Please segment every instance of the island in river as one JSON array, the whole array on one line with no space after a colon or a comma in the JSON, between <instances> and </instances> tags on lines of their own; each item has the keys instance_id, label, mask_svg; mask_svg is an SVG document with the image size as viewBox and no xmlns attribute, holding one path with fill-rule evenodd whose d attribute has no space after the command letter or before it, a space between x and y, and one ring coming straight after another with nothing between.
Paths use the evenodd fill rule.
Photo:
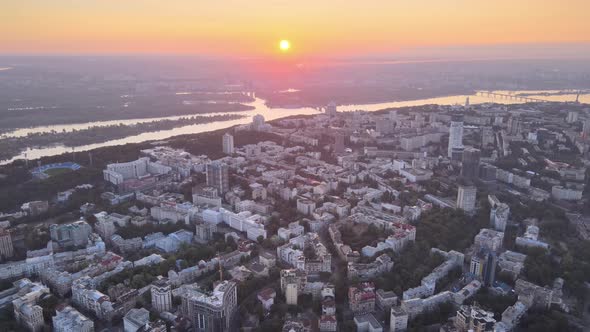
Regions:
<instances>
[{"instance_id":1,"label":"island in river","mask_svg":"<svg viewBox=\"0 0 590 332\"><path fill-rule=\"evenodd\" d=\"M215 122L236 120L245 117L245 115L237 114L224 114L222 115L194 116L171 120L167 119L128 125L121 124L106 126L97 126L82 130L76 130L65 132L36 133L21 137L12 137L0 139L0 160L10 158L30 147L41 147L59 144L69 147L73 147L96 143L99 143L115 139L136 135L147 132L154 132L164 130L168 130L189 125L200 124Z\"/></svg>"}]
</instances>

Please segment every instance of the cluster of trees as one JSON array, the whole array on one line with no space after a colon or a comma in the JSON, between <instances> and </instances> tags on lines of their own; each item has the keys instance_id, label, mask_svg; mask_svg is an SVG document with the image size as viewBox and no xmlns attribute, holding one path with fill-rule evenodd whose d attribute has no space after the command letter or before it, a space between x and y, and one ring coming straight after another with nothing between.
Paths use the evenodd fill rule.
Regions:
<instances>
[{"instance_id":1,"label":"cluster of trees","mask_svg":"<svg viewBox=\"0 0 590 332\"><path fill-rule=\"evenodd\" d=\"M425 327L434 324L442 322L447 320L456 310L451 303L442 303L437 307L427 312L421 314L415 317L408 325L408 331L411 332L425 331Z\"/></svg>"},{"instance_id":2,"label":"cluster of trees","mask_svg":"<svg viewBox=\"0 0 590 332\"><path fill-rule=\"evenodd\" d=\"M444 260L440 255L429 255L430 248L418 243L414 244L410 243L400 255L394 255L395 267L392 271L383 274L375 280L376 287L387 291L392 290L397 294L401 296L404 290L418 286L422 278L427 275L436 267L441 264Z\"/></svg>"},{"instance_id":3,"label":"cluster of trees","mask_svg":"<svg viewBox=\"0 0 590 332\"><path fill-rule=\"evenodd\" d=\"M276 286L276 283L280 276L280 271L276 268L274 268L269 271L269 277L251 277L242 282L239 283L237 291L238 295L239 302L263 288ZM279 291L277 294L281 292Z\"/></svg>"},{"instance_id":4,"label":"cluster of trees","mask_svg":"<svg viewBox=\"0 0 590 332\"><path fill-rule=\"evenodd\" d=\"M430 255L430 248L438 248L445 251L454 250L462 252L471 245L474 237L482 227L487 226L489 216L487 216L485 209L475 216L470 217L457 210L434 208L422 216L416 224L416 230L417 234L415 243L411 243L399 254L394 254L393 259L395 263L395 267L392 271L385 274L376 279L376 287L388 290L393 290L396 294L401 295L405 289L418 286L422 278L443 262L443 258L438 255ZM449 279L447 284L453 281Z\"/></svg>"},{"instance_id":5,"label":"cluster of trees","mask_svg":"<svg viewBox=\"0 0 590 332\"><path fill-rule=\"evenodd\" d=\"M459 279L462 275L463 274L462 267L454 267L448 274L440 279L436 284L435 293L438 293L451 287L455 281Z\"/></svg>"},{"instance_id":6,"label":"cluster of trees","mask_svg":"<svg viewBox=\"0 0 590 332\"><path fill-rule=\"evenodd\" d=\"M175 148L183 149L190 153L197 155L206 155L212 159L217 159L223 157L222 146L222 135L229 130L224 129L211 132L207 132L196 135L184 135L175 137L169 140L169 145ZM271 141L279 143L281 142L281 138L275 134L263 132L245 131L232 132L236 146L241 146L251 144L255 144L262 141Z\"/></svg>"},{"instance_id":7,"label":"cluster of trees","mask_svg":"<svg viewBox=\"0 0 590 332\"><path fill-rule=\"evenodd\" d=\"M275 235L280 227L287 227L289 223L295 221L301 217L299 213L297 212L295 202L290 202L278 199L275 202L273 206L274 212L270 219L269 223L267 225L267 232L269 236Z\"/></svg>"},{"instance_id":8,"label":"cluster of trees","mask_svg":"<svg viewBox=\"0 0 590 332\"><path fill-rule=\"evenodd\" d=\"M216 241L213 245L209 246L201 245L192 245L182 244L178 252L169 255L164 261L159 264L151 266L142 266L129 269L110 277L101 285L101 289L105 290L112 286L123 283L132 288L140 288L149 284L155 280L157 276L161 275L166 276L168 271L181 269L195 265L202 260L208 260L212 258L219 252L235 250L236 245L234 241L229 241L220 248L222 241Z\"/></svg>"},{"instance_id":9,"label":"cluster of trees","mask_svg":"<svg viewBox=\"0 0 590 332\"><path fill-rule=\"evenodd\" d=\"M13 287L13 281L8 280L4 279L2 280L0 280L0 292L4 291L5 290L9 289Z\"/></svg>"},{"instance_id":10,"label":"cluster of trees","mask_svg":"<svg viewBox=\"0 0 590 332\"><path fill-rule=\"evenodd\" d=\"M46 247L48 242L50 239L50 235L48 230L33 229L31 226L28 226L26 231L24 235L24 240L25 246L27 250L36 250L41 249Z\"/></svg>"},{"instance_id":11,"label":"cluster of trees","mask_svg":"<svg viewBox=\"0 0 590 332\"><path fill-rule=\"evenodd\" d=\"M585 283L590 272L590 241L579 238L575 226L568 220L563 211L553 205L536 202L530 202L526 205L510 199L511 213L514 219L521 220L528 218L537 218L539 221L538 225L541 231L541 237L551 245L550 251L540 250L528 250L523 275L526 279L540 285L551 285L556 277L562 277L565 282L565 288L573 295L581 299L585 291Z\"/></svg>"},{"instance_id":12,"label":"cluster of trees","mask_svg":"<svg viewBox=\"0 0 590 332\"><path fill-rule=\"evenodd\" d=\"M285 302L276 303L272 306L268 315L260 324L257 330L259 332L273 332L282 330L289 307Z\"/></svg>"},{"instance_id":13,"label":"cluster of trees","mask_svg":"<svg viewBox=\"0 0 590 332\"><path fill-rule=\"evenodd\" d=\"M168 269L163 266L169 266L171 269L174 265L173 262L166 261L157 266L142 266L128 269L110 277L101 284L100 289L102 292L106 292L111 287L122 283L132 288L138 289L146 286L154 281L158 275L167 275ZM165 263L173 263L171 265Z\"/></svg>"},{"instance_id":14,"label":"cluster of trees","mask_svg":"<svg viewBox=\"0 0 590 332\"><path fill-rule=\"evenodd\" d=\"M545 167L545 163L543 157L546 153L537 153L531 143L524 142L510 141L510 146L512 153L508 156L504 157L497 162L495 165L502 169L509 170L515 168L520 169L524 166L520 164L519 159L520 158L524 159L527 163L526 170L530 170L534 172L538 172L542 171ZM531 155L537 161L533 162L526 158ZM524 154L523 148L528 150L530 154Z\"/></svg>"},{"instance_id":15,"label":"cluster of trees","mask_svg":"<svg viewBox=\"0 0 590 332\"><path fill-rule=\"evenodd\" d=\"M399 199L403 207L404 206L412 206L416 205L417 201L421 196L422 195L417 192L412 190L406 190L402 192L401 192L399 196Z\"/></svg>"},{"instance_id":16,"label":"cluster of trees","mask_svg":"<svg viewBox=\"0 0 590 332\"><path fill-rule=\"evenodd\" d=\"M269 278L260 278L249 286L250 289L243 289L241 297L245 297L257 290L256 285L261 288L264 287L273 287L277 293L274 302L267 314L263 315L263 309L258 301L254 299L255 304L251 305L251 300L246 300L242 306L244 311L247 311L251 314L258 315L261 321L257 331L268 332L280 331L284 324L286 317L290 315L296 315L306 309L319 306L319 301L315 301L308 295L300 295L298 299L299 306L291 306L286 304L284 295L281 292L277 282L279 275L278 270L271 271ZM240 298L240 285L238 288L238 298Z\"/></svg>"},{"instance_id":17,"label":"cluster of trees","mask_svg":"<svg viewBox=\"0 0 590 332\"><path fill-rule=\"evenodd\" d=\"M515 303L517 299L516 295L513 294L505 295L494 294L486 288L483 288L473 297L469 299L466 303L470 305L474 303L486 310L494 313L495 319L499 321L504 310Z\"/></svg>"},{"instance_id":18,"label":"cluster of trees","mask_svg":"<svg viewBox=\"0 0 590 332\"><path fill-rule=\"evenodd\" d=\"M557 257L553 248L551 254L542 250L530 250L525 261L525 267L522 275L528 280L539 285L543 286L547 285L551 286L555 278L559 277L563 278L565 282L564 286L569 293L575 296L579 299L582 299L587 290L586 283L590 274L590 241L584 240L579 240L575 242L567 242L567 248Z\"/></svg>"},{"instance_id":19,"label":"cluster of trees","mask_svg":"<svg viewBox=\"0 0 590 332\"><path fill-rule=\"evenodd\" d=\"M2 169L2 173L7 175L6 178L0 181L0 211L11 211L19 208L22 203L35 200L50 200L54 198L58 192L64 191L73 188L78 185L86 183L95 183L102 179L102 172L94 169L82 168L77 171L59 174L50 177L44 180L31 180L30 175L26 169L22 167L9 167ZM91 190L89 191L81 191L72 196L69 202L62 206L53 207L46 213L42 216L39 216L35 219L47 218L61 214L66 209L70 209L77 203L76 209L80 206L80 202L86 199L95 199L96 192Z\"/></svg>"},{"instance_id":20,"label":"cluster of trees","mask_svg":"<svg viewBox=\"0 0 590 332\"><path fill-rule=\"evenodd\" d=\"M364 224L360 224L352 225L347 224L340 227L340 231L342 236L342 241L348 245L354 250L361 250L364 246L369 245L382 239L389 235L387 231L378 229L375 225L370 225L366 227Z\"/></svg>"},{"instance_id":21,"label":"cluster of trees","mask_svg":"<svg viewBox=\"0 0 590 332\"><path fill-rule=\"evenodd\" d=\"M442 185L440 181L435 179L427 181L425 181L421 184L423 188L423 192L425 192L433 194L440 196L445 197L456 195L456 191L454 187L450 186Z\"/></svg>"},{"instance_id":22,"label":"cluster of trees","mask_svg":"<svg viewBox=\"0 0 590 332\"><path fill-rule=\"evenodd\" d=\"M46 323L51 323L52 321L52 317L55 316L57 306L58 306L59 302L58 298L51 294L49 294L39 299L38 304L43 310L43 316Z\"/></svg>"},{"instance_id":23,"label":"cluster of trees","mask_svg":"<svg viewBox=\"0 0 590 332\"><path fill-rule=\"evenodd\" d=\"M524 330L534 332L572 331L583 331L583 329L572 324L564 314L556 310L537 311L533 310L527 313L520 322L520 327Z\"/></svg>"},{"instance_id":24,"label":"cluster of trees","mask_svg":"<svg viewBox=\"0 0 590 332\"><path fill-rule=\"evenodd\" d=\"M308 243L304 246L303 250L304 258L312 260L317 258L316 252L313 245L309 243Z\"/></svg>"},{"instance_id":25,"label":"cluster of trees","mask_svg":"<svg viewBox=\"0 0 590 332\"><path fill-rule=\"evenodd\" d=\"M388 191L386 191L381 197L381 201L386 203L390 203L394 202L396 198L395 197L393 194ZM399 190L403 190L404 185L399 181L397 180L395 181L390 181L390 185L396 189Z\"/></svg>"},{"instance_id":26,"label":"cluster of trees","mask_svg":"<svg viewBox=\"0 0 590 332\"><path fill-rule=\"evenodd\" d=\"M146 286L155 280L157 276L161 275L166 276L169 270L175 269L176 263L176 257L171 256L159 264L150 266L140 266L125 270L112 276L103 282L100 287L100 290L104 292L110 287L122 283L132 288L136 288L138 289Z\"/></svg>"},{"instance_id":27,"label":"cluster of trees","mask_svg":"<svg viewBox=\"0 0 590 332\"><path fill-rule=\"evenodd\" d=\"M240 112L254 110L254 106L225 102L209 103L204 101L191 104L182 104L178 99L187 97L185 96L155 94L141 96L134 96L133 101L123 108L119 96L102 96L90 102L87 98L77 101L77 106L61 106L51 110L41 109L28 110L24 112L2 112L2 122L0 122L0 129L12 130L16 128L21 128L57 124L83 123L93 121L102 121L147 118L155 118L173 116L183 116L210 113L219 113ZM244 97L223 96L218 95L207 100L228 100L243 101ZM94 102L106 106L97 112ZM72 98L75 93L69 89L67 99ZM79 93L87 97L88 93Z\"/></svg>"},{"instance_id":28,"label":"cluster of trees","mask_svg":"<svg viewBox=\"0 0 590 332\"><path fill-rule=\"evenodd\" d=\"M216 253L215 249L209 246L190 246L186 244L182 244L180 250L175 254L171 256L175 258L181 262L179 268L182 269L187 268L191 266L197 265L199 261L204 260L208 260L212 258Z\"/></svg>"},{"instance_id":29,"label":"cluster of trees","mask_svg":"<svg viewBox=\"0 0 590 332\"><path fill-rule=\"evenodd\" d=\"M18 324L14 316L13 309L9 306L10 307L0 310L0 331L28 332L22 325Z\"/></svg>"},{"instance_id":30,"label":"cluster of trees","mask_svg":"<svg viewBox=\"0 0 590 332\"><path fill-rule=\"evenodd\" d=\"M471 245L475 236L481 228L488 227L489 221L489 210L483 209L474 216L470 217L466 215L461 211L452 209L445 209L433 208L432 210L424 214L416 224L416 239L417 243L424 243L426 247L430 248L435 247L447 251L451 250L462 251Z\"/></svg>"},{"instance_id":31,"label":"cluster of trees","mask_svg":"<svg viewBox=\"0 0 590 332\"><path fill-rule=\"evenodd\" d=\"M207 245L195 244L190 245L186 244L182 244L178 252L170 256L178 260L182 260L183 262L181 268L189 267L198 264L199 261L204 260L210 260L219 253L221 254L233 251L237 249L237 245L233 239L229 237L227 242L223 240L222 236L218 236L213 242Z\"/></svg>"},{"instance_id":32,"label":"cluster of trees","mask_svg":"<svg viewBox=\"0 0 590 332\"><path fill-rule=\"evenodd\" d=\"M129 225L125 227L119 227L117 230L117 234L126 239L138 237L145 237L146 235L158 232L161 232L166 235L185 228L187 227L182 223L170 224L162 224L148 223L141 226Z\"/></svg>"},{"instance_id":33,"label":"cluster of trees","mask_svg":"<svg viewBox=\"0 0 590 332\"><path fill-rule=\"evenodd\" d=\"M558 270L559 265L548 252L542 249L532 249L528 250L523 273L524 277L531 282L542 286L551 285L556 277L560 274Z\"/></svg>"}]
</instances>

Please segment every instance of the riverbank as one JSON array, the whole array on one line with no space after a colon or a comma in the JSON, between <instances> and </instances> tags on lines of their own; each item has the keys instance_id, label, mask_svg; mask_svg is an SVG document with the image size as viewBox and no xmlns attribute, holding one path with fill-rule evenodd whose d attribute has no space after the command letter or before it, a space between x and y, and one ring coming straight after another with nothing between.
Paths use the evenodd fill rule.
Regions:
<instances>
[{"instance_id":1,"label":"riverbank","mask_svg":"<svg viewBox=\"0 0 590 332\"><path fill-rule=\"evenodd\" d=\"M169 97L151 98L147 100L137 100L136 98L120 102L120 106L114 107L95 106L77 107L62 107L58 109L49 109L39 108L9 111L5 110L0 112L0 131L11 130L18 128L24 128L53 125L84 123L99 121L111 121L115 120L160 118L171 116L184 116L221 113L248 112L254 108L245 104L230 102L216 102L197 100L178 100L170 101Z\"/></svg>"},{"instance_id":2,"label":"riverbank","mask_svg":"<svg viewBox=\"0 0 590 332\"><path fill-rule=\"evenodd\" d=\"M131 125L122 125L124 124L97 127L93 127L83 130L75 130L71 132L59 132L30 134L23 137L15 137L0 139L0 159L9 159L30 147L45 147L58 144L68 147L74 147L105 142L111 140L122 138L143 133L174 129L180 127L192 125L235 120L246 117L244 115L234 114L226 114L222 115L198 116L182 118L175 120L161 120Z\"/></svg>"},{"instance_id":3,"label":"riverbank","mask_svg":"<svg viewBox=\"0 0 590 332\"><path fill-rule=\"evenodd\" d=\"M175 136L192 134L230 128L232 126L250 123L255 115L260 114L268 121L295 115L310 115L320 113L317 109L309 107L293 108L275 108L269 107L264 99L256 98L254 102L247 104L252 110L240 113L246 117L235 120L185 126L168 130L163 130L155 132L144 132L138 135L128 136L120 139L116 139L101 143L81 145L77 147L76 151L87 151L108 146L119 146L131 143L138 143L150 141L166 140ZM359 110L370 112L387 109L405 107L429 105L461 105L465 103L468 97L471 104L491 103L504 104L519 104L523 102L505 98L496 98L492 96L472 95L454 95L452 96L407 101L389 102L377 104L358 104L338 106L338 112L347 112ZM8 133L7 136L19 136L23 137L33 133L56 132L87 129L96 126L105 126L118 124L118 121L100 121L98 122L88 122L80 124L37 127ZM72 152L70 148L60 145L42 148L31 147L13 158L0 161L0 165L10 163L18 159L26 158L30 160ZM567 96L554 96L550 98L554 102L573 101ZM148 121L140 118L127 121L120 121L128 125L140 123ZM590 94L586 94L579 97L580 103L590 103ZM160 120L177 120L178 116L158 118ZM510 91L514 94L527 91Z\"/></svg>"},{"instance_id":4,"label":"riverbank","mask_svg":"<svg viewBox=\"0 0 590 332\"><path fill-rule=\"evenodd\" d=\"M295 89L286 93L281 91L275 92L261 92L257 95L266 100L266 104L272 108L285 108L308 107L315 108L324 107L333 101L342 106L350 105L369 104L378 104L394 102L410 102L416 100L420 100L436 98L442 98L457 95L470 95L475 94L475 90L462 87L451 87L434 89L432 88L426 89L406 87L408 88L392 88L373 86L352 86L348 87L340 87L332 89L324 89L317 91L312 88L307 88Z\"/></svg>"}]
</instances>

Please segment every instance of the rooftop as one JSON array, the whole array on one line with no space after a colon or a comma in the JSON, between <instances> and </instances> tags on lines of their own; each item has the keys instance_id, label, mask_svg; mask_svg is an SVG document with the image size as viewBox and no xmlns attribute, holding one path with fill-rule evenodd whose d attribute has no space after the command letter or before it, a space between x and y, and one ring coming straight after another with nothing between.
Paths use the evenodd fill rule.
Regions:
<instances>
[{"instance_id":1,"label":"rooftop","mask_svg":"<svg viewBox=\"0 0 590 332\"><path fill-rule=\"evenodd\" d=\"M357 325L366 324L368 324L374 329L382 328L382 326L373 315L369 313L370 314L366 314L354 317L354 320Z\"/></svg>"},{"instance_id":2,"label":"rooftop","mask_svg":"<svg viewBox=\"0 0 590 332\"><path fill-rule=\"evenodd\" d=\"M193 301L204 303L212 306L219 307L223 306L223 301L225 293L235 286L235 282L226 280L221 282L214 288L212 292L207 293L203 292L198 284L185 285L185 296Z\"/></svg>"}]
</instances>

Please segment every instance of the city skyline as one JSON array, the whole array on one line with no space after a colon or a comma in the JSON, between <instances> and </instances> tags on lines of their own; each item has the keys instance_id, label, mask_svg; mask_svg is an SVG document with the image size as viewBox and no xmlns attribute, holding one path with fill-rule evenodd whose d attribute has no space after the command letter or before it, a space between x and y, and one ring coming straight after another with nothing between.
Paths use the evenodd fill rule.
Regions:
<instances>
[{"instance_id":1,"label":"city skyline","mask_svg":"<svg viewBox=\"0 0 590 332\"><path fill-rule=\"evenodd\" d=\"M590 33L589 0L371 0L367 1L307 0L126 0L5 1L0 17L0 331L232 332L236 331L331 332L435 331L448 332L590 331Z\"/></svg>"}]
</instances>

